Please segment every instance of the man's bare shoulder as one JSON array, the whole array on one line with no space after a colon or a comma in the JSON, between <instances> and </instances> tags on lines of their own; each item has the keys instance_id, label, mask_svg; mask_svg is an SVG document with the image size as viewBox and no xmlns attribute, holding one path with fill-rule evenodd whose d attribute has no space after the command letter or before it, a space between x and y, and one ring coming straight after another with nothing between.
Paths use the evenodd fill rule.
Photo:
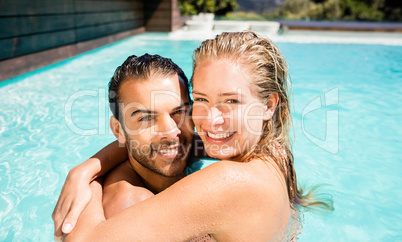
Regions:
<instances>
[{"instance_id":1,"label":"man's bare shoulder","mask_svg":"<svg viewBox=\"0 0 402 242\"><path fill-rule=\"evenodd\" d=\"M144 185L136 171L132 168L128 160L127 160L114 169L110 172L108 173L105 179L104 186L107 186L114 183L121 181L125 181L133 185L134 186L142 186Z\"/></svg>"},{"instance_id":2,"label":"man's bare shoulder","mask_svg":"<svg viewBox=\"0 0 402 242\"><path fill-rule=\"evenodd\" d=\"M138 174L134 171L127 160L108 174L105 180L103 187L103 205L105 213L105 217L108 219L121 211L146 199L154 195L152 192L146 189Z\"/></svg>"}]
</instances>

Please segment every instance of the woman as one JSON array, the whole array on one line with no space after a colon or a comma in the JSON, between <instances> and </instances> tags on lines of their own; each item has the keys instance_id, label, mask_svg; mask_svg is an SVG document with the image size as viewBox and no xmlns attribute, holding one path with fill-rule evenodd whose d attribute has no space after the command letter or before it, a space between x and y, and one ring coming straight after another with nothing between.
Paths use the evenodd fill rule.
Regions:
<instances>
[{"instance_id":1,"label":"woman","mask_svg":"<svg viewBox=\"0 0 402 242\"><path fill-rule=\"evenodd\" d=\"M281 232L288 226L292 213L301 206L306 207L313 204L325 206L330 210L331 206L319 201L312 202L298 190L289 141L289 127L291 123L288 96L288 74L286 62L276 45L270 41L251 32L223 33L214 39L204 41L194 53L194 62L192 83L194 100L193 121L209 156L222 160L212 165L184 178L162 192L128 209L105 221L99 215L99 200L91 201L83 215L93 222L94 226L82 228L77 224L75 239L103 239L108 238L128 240L134 238L152 240L183 241L207 234L214 240L231 240L266 241L273 238L280 240L290 240L294 235L282 237ZM94 187L94 193L99 193L99 187Z\"/></svg>"}]
</instances>

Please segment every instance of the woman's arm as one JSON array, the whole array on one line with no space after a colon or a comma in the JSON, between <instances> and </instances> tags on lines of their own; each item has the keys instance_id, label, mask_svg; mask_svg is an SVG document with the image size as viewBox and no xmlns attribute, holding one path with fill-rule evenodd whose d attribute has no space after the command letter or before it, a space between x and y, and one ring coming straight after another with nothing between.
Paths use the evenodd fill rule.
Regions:
<instances>
[{"instance_id":1,"label":"woman's arm","mask_svg":"<svg viewBox=\"0 0 402 242\"><path fill-rule=\"evenodd\" d=\"M102 203L102 192L103 194L102 183L103 183L99 178L90 183L90 187L92 196L89 202L82 213L81 212L80 218L77 223L76 227L73 232L79 233L83 233L87 229L94 229L95 225L105 220L105 217L103 212ZM67 239L71 237L68 233L67 235Z\"/></svg>"},{"instance_id":2,"label":"woman's arm","mask_svg":"<svg viewBox=\"0 0 402 242\"><path fill-rule=\"evenodd\" d=\"M220 161L184 178L162 192L125 210L108 220L101 222L95 226L89 226L79 222L89 219L85 217L80 217L77 229L68 236L66 241L109 240L118 240L129 241L135 239L147 241L188 241L192 238L206 234L210 234L214 239L230 241L240 240L265 241L272 237L289 220L289 206L286 189L276 171L270 169L262 161L258 162L241 163L228 161Z\"/></svg>"},{"instance_id":3,"label":"woman's arm","mask_svg":"<svg viewBox=\"0 0 402 242\"><path fill-rule=\"evenodd\" d=\"M56 205L52 214L52 218L54 222L55 230L55 237L61 237L63 233L69 233L74 227L78 218L85 207L88 203L91 197L91 190L89 186L90 182L100 176L105 174L124 161L128 159L128 156L126 147L121 147L116 140L101 150L92 157L81 164L71 169L67 177Z\"/></svg>"}]
</instances>

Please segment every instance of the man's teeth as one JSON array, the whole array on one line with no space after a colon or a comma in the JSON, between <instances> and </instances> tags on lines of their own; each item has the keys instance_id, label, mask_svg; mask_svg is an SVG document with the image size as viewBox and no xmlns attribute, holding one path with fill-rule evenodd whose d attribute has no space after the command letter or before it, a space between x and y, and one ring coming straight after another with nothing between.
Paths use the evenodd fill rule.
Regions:
<instances>
[{"instance_id":1,"label":"man's teeth","mask_svg":"<svg viewBox=\"0 0 402 242\"><path fill-rule=\"evenodd\" d=\"M158 150L159 153L164 154L171 154L176 153L178 152L178 148L173 148L175 149L164 149Z\"/></svg>"},{"instance_id":2,"label":"man's teeth","mask_svg":"<svg viewBox=\"0 0 402 242\"><path fill-rule=\"evenodd\" d=\"M215 139L225 139L229 137L234 134L234 132L230 132L224 133L215 134L207 132L207 135L212 138Z\"/></svg>"}]
</instances>

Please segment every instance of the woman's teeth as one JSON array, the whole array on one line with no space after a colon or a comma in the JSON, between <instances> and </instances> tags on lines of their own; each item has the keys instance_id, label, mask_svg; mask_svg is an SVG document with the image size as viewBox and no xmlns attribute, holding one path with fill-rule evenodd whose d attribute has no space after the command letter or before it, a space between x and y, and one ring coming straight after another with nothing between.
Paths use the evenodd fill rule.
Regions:
<instances>
[{"instance_id":1,"label":"woman's teeth","mask_svg":"<svg viewBox=\"0 0 402 242\"><path fill-rule=\"evenodd\" d=\"M234 132L230 132L224 133L215 134L208 132L206 132L209 137L213 139L224 139L228 138L234 134Z\"/></svg>"}]
</instances>

